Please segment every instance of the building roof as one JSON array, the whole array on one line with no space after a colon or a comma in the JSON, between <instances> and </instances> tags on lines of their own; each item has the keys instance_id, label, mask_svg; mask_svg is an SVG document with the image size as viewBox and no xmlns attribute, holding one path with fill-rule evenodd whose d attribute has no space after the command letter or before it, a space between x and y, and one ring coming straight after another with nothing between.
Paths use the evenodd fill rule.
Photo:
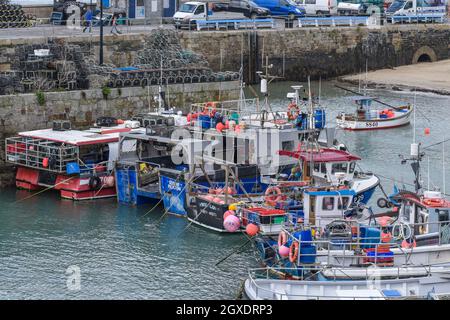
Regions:
<instances>
[{"instance_id":1,"label":"building roof","mask_svg":"<svg viewBox=\"0 0 450 320\"><path fill-rule=\"evenodd\" d=\"M346 162L350 161L361 160L361 158L346 151L339 150L330 148L323 148L317 151L316 150L306 151L294 151L296 152L282 150L278 151L279 155L287 156L303 160L309 162Z\"/></svg>"}]
</instances>

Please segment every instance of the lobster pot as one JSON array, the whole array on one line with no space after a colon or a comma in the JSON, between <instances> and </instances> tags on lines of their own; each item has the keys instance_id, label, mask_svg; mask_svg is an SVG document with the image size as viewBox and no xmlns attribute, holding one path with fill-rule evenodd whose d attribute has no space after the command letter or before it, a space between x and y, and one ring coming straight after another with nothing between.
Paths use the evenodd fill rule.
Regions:
<instances>
[{"instance_id":1,"label":"lobster pot","mask_svg":"<svg viewBox=\"0 0 450 320\"><path fill-rule=\"evenodd\" d=\"M246 225L252 223L258 225L261 234L278 234L282 229L284 225L287 220L287 212L283 210L254 207L254 208L243 209L243 224Z\"/></svg>"},{"instance_id":2,"label":"lobster pot","mask_svg":"<svg viewBox=\"0 0 450 320\"><path fill-rule=\"evenodd\" d=\"M325 124L326 124L325 111L324 109L316 109L314 113L315 127L316 129L320 129L324 128Z\"/></svg>"}]
</instances>

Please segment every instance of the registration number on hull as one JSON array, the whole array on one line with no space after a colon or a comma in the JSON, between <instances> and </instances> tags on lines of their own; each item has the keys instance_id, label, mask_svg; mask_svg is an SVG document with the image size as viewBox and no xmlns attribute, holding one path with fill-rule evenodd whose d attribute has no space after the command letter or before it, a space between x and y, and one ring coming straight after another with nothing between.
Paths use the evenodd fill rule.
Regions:
<instances>
[{"instance_id":1,"label":"registration number on hull","mask_svg":"<svg viewBox=\"0 0 450 320\"><path fill-rule=\"evenodd\" d=\"M378 122L366 122L366 127L370 128L377 127L378 127Z\"/></svg>"}]
</instances>

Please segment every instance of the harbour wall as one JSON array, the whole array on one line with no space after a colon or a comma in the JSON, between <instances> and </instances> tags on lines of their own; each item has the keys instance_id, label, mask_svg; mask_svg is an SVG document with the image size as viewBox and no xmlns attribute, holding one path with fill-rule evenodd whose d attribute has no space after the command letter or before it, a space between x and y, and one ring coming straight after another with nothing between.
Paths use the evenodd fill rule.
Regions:
<instances>
[{"instance_id":1,"label":"harbour wall","mask_svg":"<svg viewBox=\"0 0 450 320\"><path fill-rule=\"evenodd\" d=\"M366 69L371 70L412 64L423 61L435 61L450 58L450 24L421 24L419 25L387 25L376 28L358 27L331 27L228 31L178 31L180 42L184 48L204 55L213 71L239 71L242 62L244 67L244 77L247 82L257 81L256 71L262 70L265 60L264 56L269 56L269 64L273 65L271 73L283 77L287 80L301 81L310 76L314 79L323 79L360 72ZM15 48L22 44L45 43L50 40L79 45L86 51L96 55L98 60L99 44L99 35L77 35L70 37L48 38L35 37L30 39L0 39L0 70L8 70L16 55ZM146 35L150 34L151 30L146 33L131 33L118 36L105 35L104 48L105 62L120 66L132 65L137 52L145 47Z\"/></svg>"},{"instance_id":2,"label":"harbour wall","mask_svg":"<svg viewBox=\"0 0 450 320\"><path fill-rule=\"evenodd\" d=\"M5 149L4 139L21 131L50 128L53 120L70 120L73 128L79 129L91 126L97 117L104 116L110 116L119 118L128 119L137 114L147 112L158 106L158 102L155 98L158 94L158 86L148 87L130 87L114 89L105 97L102 89L54 92L44 92L44 103L38 104L37 94L25 94L0 96L0 188L14 183L14 168L5 163ZM190 104L205 101L213 101L222 99L231 100L239 98L239 81L234 81L223 82L168 85L166 92L166 97L170 105L177 106L177 110L189 108Z\"/></svg>"}]
</instances>

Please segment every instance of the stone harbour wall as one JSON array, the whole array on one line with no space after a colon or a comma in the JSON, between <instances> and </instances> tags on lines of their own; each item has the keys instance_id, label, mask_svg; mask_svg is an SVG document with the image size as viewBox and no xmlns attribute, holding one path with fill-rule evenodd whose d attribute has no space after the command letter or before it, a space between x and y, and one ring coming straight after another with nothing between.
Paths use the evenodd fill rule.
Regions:
<instances>
[{"instance_id":1,"label":"stone harbour wall","mask_svg":"<svg viewBox=\"0 0 450 320\"><path fill-rule=\"evenodd\" d=\"M111 89L111 93L105 98L101 89L60 92L50 92L44 93L45 101L44 105L39 105L36 94L27 94L0 96L0 187L10 185L14 182L14 168L5 163L5 149L4 139L23 131L50 128L53 120L70 120L73 128L80 129L89 128L99 116L110 116L124 119L128 119L137 114L151 111L158 106L158 102L155 98L158 94L158 86L144 87L132 87L117 89ZM222 99L229 100L239 99L239 82L235 81L223 82L169 85L166 91L166 97L170 105L187 113L190 104L208 101L214 101Z\"/></svg>"}]
</instances>

